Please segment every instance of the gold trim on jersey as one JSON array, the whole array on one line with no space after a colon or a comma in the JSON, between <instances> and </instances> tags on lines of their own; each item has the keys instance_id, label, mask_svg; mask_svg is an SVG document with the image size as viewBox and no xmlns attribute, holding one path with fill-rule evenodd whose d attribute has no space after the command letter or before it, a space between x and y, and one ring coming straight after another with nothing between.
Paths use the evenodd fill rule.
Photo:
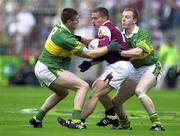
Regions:
<instances>
[{"instance_id":1,"label":"gold trim on jersey","mask_svg":"<svg viewBox=\"0 0 180 136\"><path fill-rule=\"evenodd\" d=\"M75 48L71 50L66 50L59 46L54 43L51 39L52 38L48 38L45 44L45 49L50 53L56 56L65 57L69 57L73 55L74 53L78 52L78 51L81 47L81 43L79 42L75 43L77 44L76 48Z\"/></svg>"},{"instance_id":2,"label":"gold trim on jersey","mask_svg":"<svg viewBox=\"0 0 180 136\"><path fill-rule=\"evenodd\" d=\"M146 57L152 53L154 51L153 48L146 43L146 40L143 40L139 42L138 45L141 45L142 49L146 49L146 52L143 52L143 55L139 57L135 57L131 58L131 60L142 59L146 58Z\"/></svg>"}]
</instances>

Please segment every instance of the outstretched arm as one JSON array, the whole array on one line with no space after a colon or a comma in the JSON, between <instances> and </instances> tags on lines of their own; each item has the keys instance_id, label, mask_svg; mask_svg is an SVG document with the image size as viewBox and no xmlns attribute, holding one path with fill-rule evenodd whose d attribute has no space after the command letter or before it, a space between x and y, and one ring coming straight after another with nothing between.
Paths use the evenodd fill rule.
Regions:
<instances>
[{"instance_id":1,"label":"outstretched arm","mask_svg":"<svg viewBox=\"0 0 180 136\"><path fill-rule=\"evenodd\" d=\"M137 47L137 48L126 50L122 50L120 53L121 56L126 57L130 57L128 58L135 57L140 57L143 53L143 49Z\"/></svg>"},{"instance_id":2,"label":"outstretched arm","mask_svg":"<svg viewBox=\"0 0 180 136\"><path fill-rule=\"evenodd\" d=\"M82 43L86 45L90 43L90 41L91 41L95 38L85 38L79 35L75 35L75 38Z\"/></svg>"},{"instance_id":3,"label":"outstretched arm","mask_svg":"<svg viewBox=\"0 0 180 136\"><path fill-rule=\"evenodd\" d=\"M115 41L111 41L111 42L108 46L97 48L90 50L89 50L86 48L85 47L81 54L81 56L85 57L86 58L93 59L104 55L109 52L118 51L122 50L121 49L121 45L117 42Z\"/></svg>"}]
</instances>

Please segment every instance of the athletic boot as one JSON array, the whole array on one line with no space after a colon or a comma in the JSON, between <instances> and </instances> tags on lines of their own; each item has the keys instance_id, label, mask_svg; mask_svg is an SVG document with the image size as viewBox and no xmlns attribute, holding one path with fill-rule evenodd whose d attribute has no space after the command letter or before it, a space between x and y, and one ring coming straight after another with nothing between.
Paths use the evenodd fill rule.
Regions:
<instances>
[{"instance_id":1,"label":"athletic boot","mask_svg":"<svg viewBox=\"0 0 180 136\"><path fill-rule=\"evenodd\" d=\"M119 125L119 121L116 116L114 116L106 115L106 117L102 119L98 122L97 123L96 125L100 127L103 126L104 127L111 124L115 127L118 127Z\"/></svg>"},{"instance_id":2,"label":"athletic boot","mask_svg":"<svg viewBox=\"0 0 180 136\"><path fill-rule=\"evenodd\" d=\"M37 120L35 116L29 120L29 123L35 128L42 128L42 121Z\"/></svg>"},{"instance_id":3,"label":"athletic boot","mask_svg":"<svg viewBox=\"0 0 180 136\"><path fill-rule=\"evenodd\" d=\"M113 129L124 130L132 130L132 128L130 124L127 126L119 124L119 126L113 126L112 130Z\"/></svg>"},{"instance_id":4,"label":"athletic boot","mask_svg":"<svg viewBox=\"0 0 180 136\"><path fill-rule=\"evenodd\" d=\"M86 125L82 122L76 122L78 123L71 121L73 120L66 120L59 117L57 120L59 124L62 124L60 125L64 126L68 128L77 129L86 129Z\"/></svg>"},{"instance_id":5,"label":"athletic boot","mask_svg":"<svg viewBox=\"0 0 180 136\"><path fill-rule=\"evenodd\" d=\"M165 131L165 129L162 125L158 124L155 124L153 125L152 126L150 129L150 130L155 131Z\"/></svg>"}]
</instances>

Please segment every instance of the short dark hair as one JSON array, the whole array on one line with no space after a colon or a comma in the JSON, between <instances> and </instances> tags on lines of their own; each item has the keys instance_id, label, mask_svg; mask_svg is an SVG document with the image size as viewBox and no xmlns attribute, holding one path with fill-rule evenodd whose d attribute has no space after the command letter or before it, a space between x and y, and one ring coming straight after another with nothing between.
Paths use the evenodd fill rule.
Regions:
<instances>
[{"instance_id":1,"label":"short dark hair","mask_svg":"<svg viewBox=\"0 0 180 136\"><path fill-rule=\"evenodd\" d=\"M107 9L103 7L99 7L95 9L91 12L93 13L94 12L99 12L101 16L101 17L105 17L106 16L109 20L109 13Z\"/></svg>"},{"instance_id":2,"label":"short dark hair","mask_svg":"<svg viewBox=\"0 0 180 136\"><path fill-rule=\"evenodd\" d=\"M137 10L138 9L136 9L132 7L127 7L122 11L129 11L133 12L133 18L138 20L139 16L139 14Z\"/></svg>"},{"instance_id":3,"label":"short dark hair","mask_svg":"<svg viewBox=\"0 0 180 136\"><path fill-rule=\"evenodd\" d=\"M61 14L61 20L63 23L67 23L68 20L74 20L75 18L76 15L77 17L78 13L75 9L71 8L64 8Z\"/></svg>"}]
</instances>

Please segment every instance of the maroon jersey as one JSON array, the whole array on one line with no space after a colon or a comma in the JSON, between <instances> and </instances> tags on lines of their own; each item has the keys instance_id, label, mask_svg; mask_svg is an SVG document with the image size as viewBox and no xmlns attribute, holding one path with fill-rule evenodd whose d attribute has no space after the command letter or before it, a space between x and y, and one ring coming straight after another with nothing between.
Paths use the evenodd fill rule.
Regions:
<instances>
[{"instance_id":1,"label":"maroon jersey","mask_svg":"<svg viewBox=\"0 0 180 136\"><path fill-rule=\"evenodd\" d=\"M122 48L120 49L124 50L128 50L128 45L126 41L118 27L117 27L112 23L110 21L106 21L99 29L98 32L97 37L99 40L99 47L107 46L110 42L114 39L121 44ZM124 57L120 56L120 54L116 51L114 52L110 52L105 55L104 55L101 57L99 57L99 60L105 60L110 64L114 63L121 60L128 61L129 61L129 58Z\"/></svg>"}]
</instances>

